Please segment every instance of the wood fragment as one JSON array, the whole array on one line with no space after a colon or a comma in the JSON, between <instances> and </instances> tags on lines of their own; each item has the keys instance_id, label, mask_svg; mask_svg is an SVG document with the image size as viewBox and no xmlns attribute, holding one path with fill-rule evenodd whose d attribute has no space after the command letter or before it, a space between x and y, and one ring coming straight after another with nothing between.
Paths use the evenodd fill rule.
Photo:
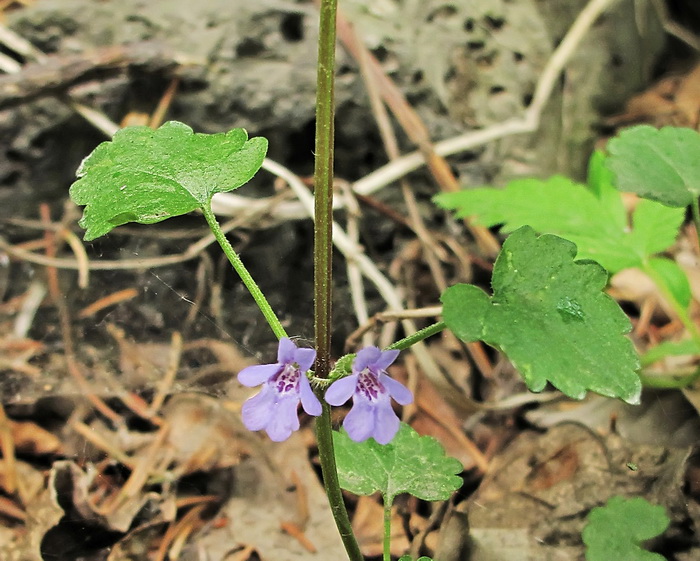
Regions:
<instances>
[{"instance_id":1,"label":"wood fragment","mask_svg":"<svg viewBox=\"0 0 700 561\"><path fill-rule=\"evenodd\" d=\"M104 297L87 306L78 312L77 317L80 319L85 319L108 307L127 301L136 297L140 293L134 288L128 288L115 292Z\"/></svg>"},{"instance_id":2,"label":"wood fragment","mask_svg":"<svg viewBox=\"0 0 700 561\"><path fill-rule=\"evenodd\" d=\"M279 524L282 530L297 540L305 549L311 553L316 553L317 549L313 543L309 539L298 525L292 522L284 521Z\"/></svg>"},{"instance_id":3,"label":"wood fragment","mask_svg":"<svg viewBox=\"0 0 700 561\"><path fill-rule=\"evenodd\" d=\"M26 512L19 507L16 503L6 497L0 496L0 515L8 517L21 521L26 521L27 517Z\"/></svg>"},{"instance_id":4,"label":"wood fragment","mask_svg":"<svg viewBox=\"0 0 700 561\"><path fill-rule=\"evenodd\" d=\"M15 493L17 489L17 474L14 439L9 419L6 415L2 403L0 403L0 451L2 451L2 461L4 465L4 483L5 491L11 495Z\"/></svg>"}]
</instances>

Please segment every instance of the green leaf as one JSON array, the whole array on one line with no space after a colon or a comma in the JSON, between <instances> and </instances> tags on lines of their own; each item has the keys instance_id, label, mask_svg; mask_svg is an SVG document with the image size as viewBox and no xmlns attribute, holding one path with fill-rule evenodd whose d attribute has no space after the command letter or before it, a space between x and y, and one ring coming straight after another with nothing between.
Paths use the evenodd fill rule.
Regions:
<instances>
[{"instance_id":1,"label":"green leaf","mask_svg":"<svg viewBox=\"0 0 700 561\"><path fill-rule=\"evenodd\" d=\"M587 548L586 561L665 561L665 557L659 554L648 552L640 547L640 543L663 533L669 527L669 519L666 514L664 507L651 504L641 497L627 498L616 496L610 499L605 506L592 509L588 516L588 523L583 531L582 537Z\"/></svg>"},{"instance_id":2,"label":"green leaf","mask_svg":"<svg viewBox=\"0 0 700 561\"><path fill-rule=\"evenodd\" d=\"M623 335L631 329L629 320L614 300L603 292L608 274L595 262L574 260L577 248L569 241L547 233L538 237L530 227L523 227L512 234L505 242L495 264L492 279L493 295L486 307L477 289L458 285L448 288L442 295L444 321L454 333L468 341L479 339L501 350L522 374L531 391L541 391L548 381L571 398L582 399L588 390L634 403L639 403L641 384L636 371L639 367L637 355L630 340ZM477 333L473 312L481 323L481 332Z\"/></svg>"},{"instance_id":3,"label":"green leaf","mask_svg":"<svg viewBox=\"0 0 700 561\"><path fill-rule=\"evenodd\" d=\"M671 297L677 301L686 311L690 305L692 298L692 291L686 274L680 266L674 261L667 258L653 258L648 261L647 265L653 274L655 282L664 286L668 291Z\"/></svg>"},{"instance_id":4,"label":"green leaf","mask_svg":"<svg viewBox=\"0 0 700 561\"><path fill-rule=\"evenodd\" d=\"M675 241L678 235L679 229L685 219L685 209L679 208L671 208L652 201L643 199L639 201L635 208L632 218L633 229L627 233L626 243L623 249L632 251L643 259L668 249Z\"/></svg>"},{"instance_id":5,"label":"green leaf","mask_svg":"<svg viewBox=\"0 0 700 561\"><path fill-rule=\"evenodd\" d=\"M77 172L78 180L71 186L70 195L76 204L86 206L80 225L86 229L85 240L91 240L107 233L116 226L130 222L150 224L208 206L214 193L231 191L249 181L261 166L267 149L267 140L260 137L248 140L246 130L234 129L226 133L210 134L193 133L193 129L182 123L171 121L154 130L146 126L130 127L118 131L111 141L100 144L82 163Z\"/></svg>"},{"instance_id":6,"label":"green leaf","mask_svg":"<svg viewBox=\"0 0 700 561\"><path fill-rule=\"evenodd\" d=\"M607 148L610 155L606 163L614 175L617 188L623 191L634 192L643 197L674 207L685 207L700 195L700 133L688 128L666 127L659 129L646 125L641 125L624 130L615 138L609 141Z\"/></svg>"},{"instance_id":7,"label":"green leaf","mask_svg":"<svg viewBox=\"0 0 700 561\"><path fill-rule=\"evenodd\" d=\"M391 504L395 496L401 493L409 493L419 498L432 501L449 499L452 493L462 485L462 479L456 475L464 469L457 459L446 456L442 447L433 437L421 436L407 424L403 423L392 441L386 445L379 444L372 438L360 443L352 441L345 431L333 433L336 458L341 487L357 495L369 495L378 491L382 493L386 504Z\"/></svg>"},{"instance_id":8,"label":"green leaf","mask_svg":"<svg viewBox=\"0 0 700 561\"><path fill-rule=\"evenodd\" d=\"M412 561L412 557L408 554L406 554L399 558L399 561ZM415 561L433 561L432 558L426 556L422 556Z\"/></svg>"},{"instance_id":9,"label":"green leaf","mask_svg":"<svg viewBox=\"0 0 700 561\"><path fill-rule=\"evenodd\" d=\"M483 338L483 328L487 314L492 305L490 297L482 290L474 285L462 284L456 284L446 290L440 298L443 305L443 319L450 329L457 337L466 342L474 342ZM468 309L468 314L463 313Z\"/></svg>"},{"instance_id":10,"label":"green leaf","mask_svg":"<svg viewBox=\"0 0 700 561\"><path fill-rule=\"evenodd\" d=\"M508 184L505 189L481 188L441 194L433 198L437 204L447 209L457 209L457 217L471 217L477 223L488 227L503 224L502 231L511 232L528 224L538 232L559 235L575 243L581 259L593 259L612 272L631 267L639 267L648 256L664 250L674 243L684 216L683 209L672 209L650 201L641 202L633 216L634 229L630 230L621 196L609 183L609 175L601 168L600 157L597 152L591 160L589 176L592 183L591 189L560 176L556 176L544 181L537 179L516 180Z\"/></svg>"},{"instance_id":11,"label":"green leaf","mask_svg":"<svg viewBox=\"0 0 700 561\"><path fill-rule=\"evenodd\" d=\"M620 193L614 186L612 172L605 166L606 156L602 151L596 150L593 153L589 161L587 183L591 192L598 200L602 208L606 209L606 214L617 233L618 232L628 233L629 229L628 219L626 209ZM542 232L545 233L557 233L555 232Z\"/></svg>"}]
</instances>

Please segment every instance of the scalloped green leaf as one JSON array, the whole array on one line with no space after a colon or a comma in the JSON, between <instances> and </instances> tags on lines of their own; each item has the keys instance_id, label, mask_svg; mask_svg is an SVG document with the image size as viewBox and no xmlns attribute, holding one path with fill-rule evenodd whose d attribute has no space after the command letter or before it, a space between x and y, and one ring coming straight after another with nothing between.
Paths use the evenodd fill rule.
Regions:
<instances>
[{"instance_id":1,"label":"scalloped green leaf","mask_svg":"<svg viewBox=\"0 0 700 561\"><path fill-rule=\"evenodd\" d=\"M403 423L392 441L386 445L381 445L371 438L363 442L353 442L344 430L333 434L336 459L341 487L357 495L370 495L378 491L384 496L385 504L391 504L395 496L402 493L409 493L419 498L432 501L449 499L453 492L462 485L462 479L456 475L464 470L459 461L445 455L444 450L437 440L428 436L421 436L407 424Z\"/></svg>"},{"instance_id":2,"label":"scalloped green leaf","mask_svg":"<svg viewBox=\"0 0 700 561\"><path fill-rule=\"evenodd\" d=\"M589 176L590 188L561 176L554 176L547 180L525 179L512 181L503 189L485 188L471 189L437 195L434 200L440 207L456 210L458 217L469 217L476 223L489 227L502 224L502 232L511 232L527 224L539 232L559 235L575 243L581 259L593 259L613 273L628 267L639 267L647 257L666 249L674 243L684 218L684 209L673 209L651 201L641 201L633 215L633 229L629 226L620 193L611 186L608 171L601 168L600 155L594 155Z\"/></svg>"},{"instance_id":3,"label":"scalloped green leaf","mask_svg":"<svg viewBox=\"0 0 700 561\"><path fill-rule=\"evenodd\" d=\"M485 301L478 288L456 285L449 288L442 295L444 321L458 337L468 341L479 339L501 350L521 373L528 387L535 392L542 391L548 382L570 397L580 399L590 390L606 396L617 397L631 403L638 403L641 391L638 357L631 342L625 335L631 328L630 321L614 300L603 291L607 281L607 272L595 262L583 260L575 261L576 245L557 236L545 234L538 237L532 228L526 226L515 231L505 242L494 267L492 281L493 295Z\"/></svg>"},{"instance_id":4,"label":"scalloped green leaf","mask_svg":"<svg viewBox=\"0 0 700 561\"><path fill-rule=\"evenodd\" d=\"M668 527L670 522L664 507L652 504L641 497L628 498L616 496L609 499L605 506L593 508L588 516L588 522L582 533L583 540L586 546L586 561L595 561L666 561L665 556L647 551L640 544L663 533Z\"/></svg>"},{"instance_id":5,"label":"scalloped green leaf","mask_svg":"<svg viewBox=\"0 0 700 561\"><path fill-rule=\"evenodd\" d=\"M614 175L617 188L624 191L637 193L641 196L672 207L685 207L691 203L692 199L700 196L700 134L696 131L688 128L674 127L666 127L659 129L646 125L640 125L622 131L617 137L610 140L607 146L609 154L607 165Z\"/></svg>"},{"instance_id":6,"label":"scalloped green leaf","mask_svg":"<svg viewBox=\"0 0 700 561\"><path fill-rule=\"evenodd\" d=\"M115 227L130 222L151 224L207 206L215 193L233 190L249 181L261 166L267 150L267 140L261 137L249 139L244 129L234 129L226 133L209 134L195 133L188 125L171 120L155 130L145 126L129 127L118 131L111 141L102 143L83 161L76 174L79 179L70 187L70 196L77 205L86 205L80 224L86 231L84 238L89 241L107 233Z\"/></svg>"}]
</instances>

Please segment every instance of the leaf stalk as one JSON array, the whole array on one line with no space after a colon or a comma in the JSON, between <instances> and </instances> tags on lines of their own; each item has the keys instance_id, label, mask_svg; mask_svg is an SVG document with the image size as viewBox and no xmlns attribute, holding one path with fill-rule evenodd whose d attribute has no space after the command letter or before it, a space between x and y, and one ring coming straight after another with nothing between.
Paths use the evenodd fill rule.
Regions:
<instances>
[{"instance_id":1,"label":"leaf stalk","mask_svg":"<svg viewBox=\"0 0 700 561\"><path fill-rule=\"evenodd\" d=\"M224 234L210 206L200 208L215 238L226 255L229 261L239 276L260 309L276 337L280 339L288 336L279 319L272 309L268 301L261 290Z\"/></svg>"}]
</instances>

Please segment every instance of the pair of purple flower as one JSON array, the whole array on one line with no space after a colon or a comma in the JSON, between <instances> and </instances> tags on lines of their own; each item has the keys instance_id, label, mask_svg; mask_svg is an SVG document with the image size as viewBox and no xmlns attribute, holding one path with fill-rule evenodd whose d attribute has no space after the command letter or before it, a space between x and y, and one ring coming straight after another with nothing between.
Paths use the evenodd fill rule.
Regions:
<instances>
[{"instance_id":1,"label":"pair of purple flower","mask_svg":"<svg viewBox=\"0 0 700 561\"><path fill-rule=\"evenodd\" d=\"M277 363L247 367L239 372L238 379L241 384L250 387L262 384L261 391L246 401L242 408L242 416L245 427L252 431L265 430L272 441L284 441L300 426L297 411L300 400L305 412L316 417L321 414L322 406L312 389L306 375L315 360L316 353L314 349L298 348L289 338L282 338L279 343ZM390 442L398 430L401 423L391 407L392 396L400 405L410 404L413 399L411 392L402 384L387 375L386 370L398 356L399 350L382 351L376 347L368 347L359 351L352 365L352 374L336 381L330 386L325 395L326 402L335 406L341 405L353 396L353 407L346 417L343 425L351 439L360 442L372 437L381 445Z\"/></svg>"}]
</instances>

